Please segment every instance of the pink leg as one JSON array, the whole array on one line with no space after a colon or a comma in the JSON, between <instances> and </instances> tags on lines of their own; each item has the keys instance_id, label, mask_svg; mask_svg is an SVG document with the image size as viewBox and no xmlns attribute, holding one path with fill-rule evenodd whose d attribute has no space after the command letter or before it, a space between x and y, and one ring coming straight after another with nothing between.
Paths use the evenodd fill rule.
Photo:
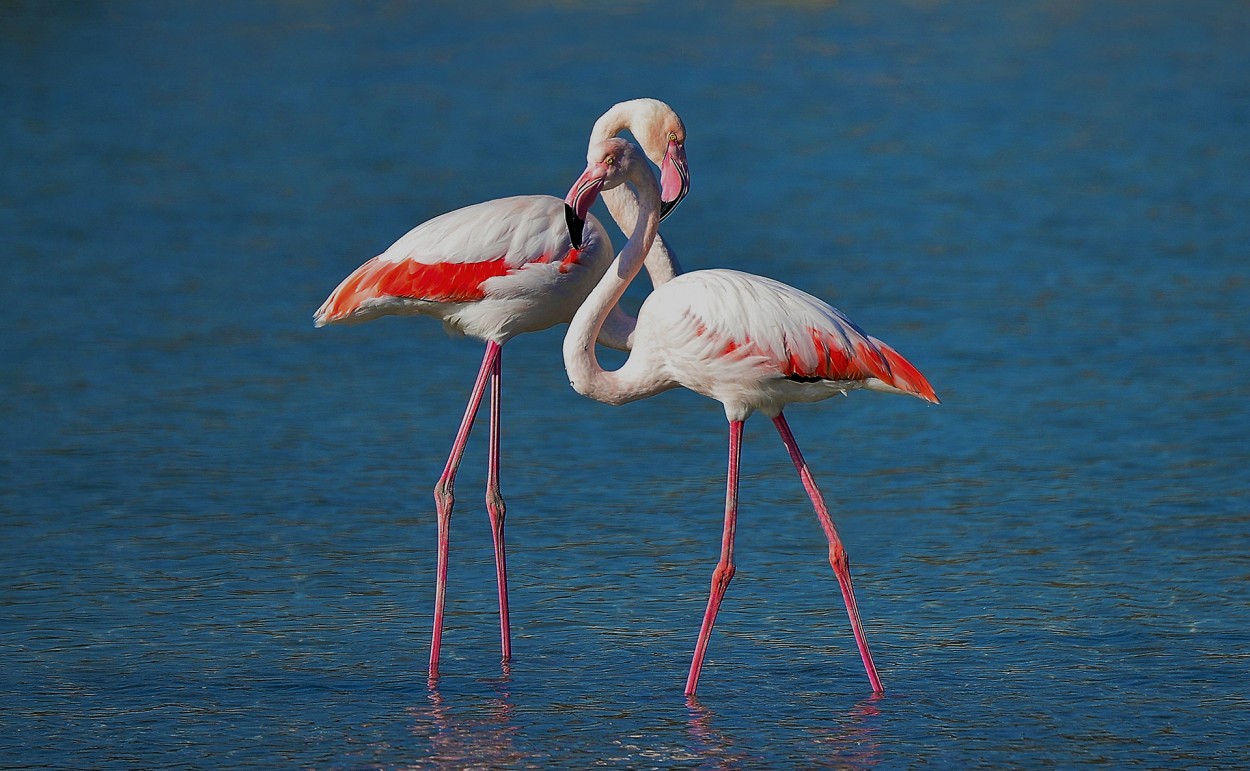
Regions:
<instances>
[{"instance_id":1,"label":"pink leg","mask_svg":"<svg viewBox=\"0 0 1250 771\"><path fill-rule=\"evenodd\" d=\"M829 560L839 583L858 648L874 693L885 693L871 656L853 592L848 559L843 545L837 533L825 503L783 414L779 413L773 421L788 451L819 518L829 544Z\"/></svg>"},{"instance_id":2,"label":"pink leg","mask_svg":"<svg viewBox=\"0 0 1250 771\"><path fill-rule=\"evenodd\" d=\"M438 528L438 543L435 605L429 671L429 678L437 678L442 635L449 548L449 527L454 498L454 480L488 379L499 357L500 347L498 343L488 342L479 372L445 468L434 489Z\"/></svg>"},{"instance_id":3,"label":"pink leg","mask_svg":"<svg viewBox=\"0 0 1250 771\"><path fill-rule=\"evenodd\" d=\"M504 533L505 505L500 489L499 479L501 384L501 350L495 360L491 374L491 404L489 454L487 480L486 504L491 523L496 562L501 634L502 658L506 663L511 657L510 630L508 608L507 578Z\"/></svg>"},{"instance_id":4,"label":"pink leg","mask_svg":"<svg viewBox=\"0 0 1250 771\"><path fill-rule=\"evenodd\" d=\"M711 631L722 599L735 572L733 553L737 511L739 465L743 425L743 421L731 421L729 427L729 458L727 480L726 507L720 559L712 577L710 594L694 654L685 690L687 697L695 694Z\"/></svg>"}]
</instances>

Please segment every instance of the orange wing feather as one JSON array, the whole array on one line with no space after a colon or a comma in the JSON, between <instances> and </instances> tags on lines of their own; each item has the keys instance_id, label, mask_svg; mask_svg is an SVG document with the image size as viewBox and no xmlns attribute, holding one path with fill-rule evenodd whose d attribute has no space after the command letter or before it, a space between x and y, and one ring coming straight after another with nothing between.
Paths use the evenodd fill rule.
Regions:
<instances>
[{"instance_id":1,"label":"orange wing feather","mask_svg":"<svg viewBox=\"0 0 1250 771\"><path fill-rule=\"evenodd\" d=\"M888 362L893 377L886 381L895 387L924 399L935 404L941 403L934 389L919 370L890 346L875 338L870 338Z\"/></svg>"},{"instance_id":2,"label":"orange wing feather","mask_svg":"<svg viewBox=\"0 0 1250 771\"><path fill-rule=\"evenodd\" d=\"M851 339L854 350L851 355L846 352L843 342L823 330L811 329L810 334L819 356L816 366L805 365L797 354L791 352L782 368L784 376L796 379L860 380L875 378L889 385L933 403L939 403L935 391L918 369L884 342L872 337Z\"/></svg>"},{"instance_id":3,"label":"orange wing feather","mask_svg":"<svg viewBox=\"0 0 1250 771\"><path fill-rule=\"evenodd\" d=\"M486 295L482 285L488 279L508 274L513 271L503 257L484 261L457 263L423 263L410 260L383 261L376 257L364 264L346 278L325 302L317 314L317 323L322 324L343 320L358 311L365 302L377 299L398 298L450 303L478 301Z\"/></svg>"}]
</instances>

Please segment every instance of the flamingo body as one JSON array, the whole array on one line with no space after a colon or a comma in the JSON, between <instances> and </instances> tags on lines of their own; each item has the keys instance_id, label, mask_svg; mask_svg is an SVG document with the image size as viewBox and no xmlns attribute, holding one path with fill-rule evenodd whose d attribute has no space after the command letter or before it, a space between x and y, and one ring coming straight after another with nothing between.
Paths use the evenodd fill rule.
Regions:
<instances>
[{"instance_id":1,"label":"flamingo body","mask_svg":"<svg viewBox=\"0 0 1250 771\"><path fill-rule=\"evenodd\" d=\"M426 315L439 318L450 331L501 344L521 333L537 331L568 321L614 257L609 238L599 221L588 218L580 250L573 247L564 218L564 202L551 196L529 195L487 201L452 211L422 223L345 278L315 314L315 325L365 321L385 315Z\"/></svg>"},{"instance_id":2,"label":"flamingo body","mask_svg":"<svg viewBox=\"0 0 1250 771\"><path fill-rule=\"evenodd\" d=\"M641 306L634 335L634 353L626 367L651 374L655 385L682 386L723 403L729 420L743 420L757 410L773 418L789 403L818 401L859 388L915 395L934 403L938 399L921 373L888 345L868 335L840 311L808 293L769 278L727 269L712 269L683 274L653 291ZM622 370L621 379L630 379L630 372Z\"/></svg>"}]
</instances>

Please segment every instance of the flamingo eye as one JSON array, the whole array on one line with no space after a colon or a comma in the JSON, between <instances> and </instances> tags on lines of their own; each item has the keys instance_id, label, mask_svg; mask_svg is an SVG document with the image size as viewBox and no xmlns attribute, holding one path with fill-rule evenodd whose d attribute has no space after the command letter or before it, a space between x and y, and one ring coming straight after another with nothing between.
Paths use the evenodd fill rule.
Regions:
<instances>
[{"instance_id":1,"label":"flamingo eye","mask_svg":"<svg viewBox=\"0 0 1250 771\"><path fill-rule=\"evenodd\" d=\"M676 132L669 131L668 138L670 142L677 142L677 136Z\"/></svg>"},{"instance_id":2,"label":"flamingo eye","mask_svg":"<svg viewBox=\"0 0 1250 771\"><path fill-rule=\"evenodd\" d=\"M609 166L613 165L614 161L614 157L610 155L605 157L604 164Z\"/></svg>"}]
</instances>

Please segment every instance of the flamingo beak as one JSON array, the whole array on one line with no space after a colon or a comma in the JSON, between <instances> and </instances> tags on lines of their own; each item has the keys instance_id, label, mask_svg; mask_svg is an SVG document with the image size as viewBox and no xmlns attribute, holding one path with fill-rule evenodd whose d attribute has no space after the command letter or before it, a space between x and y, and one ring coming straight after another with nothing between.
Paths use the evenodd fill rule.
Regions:
<instances>
[{"instance_id":1,"label":"flamingo beak","mask_svg":"<svg viewBox=\"0 0 1250 771\"><path fill-rule=\"evenodd\" d=\"M597 164L587 168L574 184L565 199L565 214L571 242L574 248L581 249L585 219L603 187L605 171Z\"/></svg>"},{"instance_id":2,"label":"flamingo beak","mask_svg":"<svg viewBox=\"0 0 1250 771\"><path fill-rule=\"evenodd\" d=\"M660 213L662 221L682 201L689 191L689 173L684 145L676 141L670 141L661 166L661 202Z\"/></svg>"},{"instance_id":3,"label":"flamingo beak","mask_svg":"<svg viewBox=\"0 0 1250 771\"><path fill-rule=\"evenodd\" d=\"M574 249L581 250L585 222L584 219L578 218L573 208L566 203L565 208L565 215L570 241Z\"/></svg>"}]
</instances>

